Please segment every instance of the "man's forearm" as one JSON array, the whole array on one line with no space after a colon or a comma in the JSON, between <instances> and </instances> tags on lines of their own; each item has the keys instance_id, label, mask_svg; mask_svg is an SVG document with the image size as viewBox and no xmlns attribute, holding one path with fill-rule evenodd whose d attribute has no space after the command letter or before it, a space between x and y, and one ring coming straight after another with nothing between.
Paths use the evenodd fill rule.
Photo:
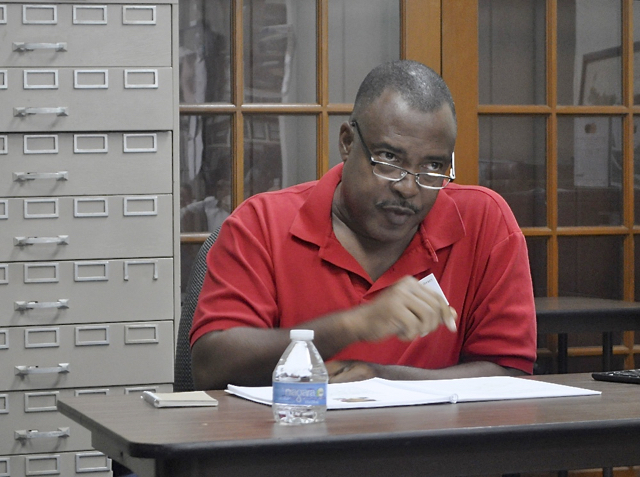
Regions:
<instances>
[{"instance_id":1,"label":"man's forearm","mask_svg":"<svg viewBox=\"0 0 640 477\"><path fill-rule=\"evenodd\" d=\"M275 329L268 330L242 327L221 331L207 333L195 342L191 350L193 379L196 389L225 389L228 384L255 386L271 384L270 377L276 363L289 341L287 330Z\"/></svg>"},{"instance_id":2,"label":"man's forearm","mask_svg":"<svg viewBox=\"0 0 640 477\"><path fill-rule=\"evenodd\" d=\"M527 375L522 371L517 369L504 367L487 361L483 361L464 363L441 369L426 369L414 367L397 365L381 365L367 362L354 361L350 362L333 362L327 363L330 376L330 382L345 382L362 380L377 377L393 380L413 380L446 379L493 376L516 376Z\"/></svg>"},{"instance_id":3,"label":"man's forearm","mask_svg":"<svg viewBox=\"0 0 640 477\"><path fill-rule=\"evenodd\" d=\"M268 329L244 327L237 327L222 331L210 332L199 338L192 348L192 368L195 385L199 389L224 389L229 384L253 386L271 385L271 375L280 357L290 341L288 329ZM327 360L344 348L357 340L349 331L345 324L349 319L348 314L354 311L346 311L330 315L299 325L315 331L314 342L323 359Z\"/></svg>"},{"instance_id":4,"label":"man's forearm","mask_svg":"<svg viewBox=\"0 0 640 477\"><path fill-rule=\"evenodd\" d=\"M418 379L450 379L474 377L499 376L517 376L526 375L523 371L512 368L507 368L491 362L485 361L479 361L460 364L445 368L434 370L392 365L384 367L383 376L379 376L388 379L405 380Z\"/></svg>"}]
</instances>

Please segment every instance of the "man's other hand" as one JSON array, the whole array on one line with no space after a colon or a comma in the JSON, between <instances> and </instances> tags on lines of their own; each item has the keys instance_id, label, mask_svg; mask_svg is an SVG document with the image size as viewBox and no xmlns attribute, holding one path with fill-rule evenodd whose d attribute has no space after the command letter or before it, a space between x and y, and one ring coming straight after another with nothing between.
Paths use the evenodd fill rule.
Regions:
<instances>
[{"instance_id":1,"label":"man's other hand","mask_svg":"<svg viewBox=\"0 0 640 477\"><path fill-rule=\"evenodd\" d=\"M325 363L328 371L329 379L329 383L340 383L366 380L377 376L376 369L378 365L371 363L359 361L330 361Z\"/></svg>"}]
</instances>

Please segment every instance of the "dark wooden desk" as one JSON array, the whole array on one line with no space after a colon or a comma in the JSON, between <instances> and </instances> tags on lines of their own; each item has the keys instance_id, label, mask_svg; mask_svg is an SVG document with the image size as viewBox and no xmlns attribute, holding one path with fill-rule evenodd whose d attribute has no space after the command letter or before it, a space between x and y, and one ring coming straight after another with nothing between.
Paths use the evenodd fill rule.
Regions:
<instances>
[{"instance_id":1,"label":"dark wooden desk","mask_svg":"<svg viewBox=\"0 0 640 477\"><path fill-rule=\"evenodd\" d=\"M270 408L216 391L211 394L220 400L219 408L156 409L134 396L83 396L64 398L58 401L59 411L91 430L93 446L144 476L311 476L398 475L409 476L513 473L640 464L640 385L596 382L587 373L530 377L603 391L601 396L537 399L354 410L329 411L325 423L295 427L274 424Z\"/></svg>"},{"instance_id":2,"label":"dark wooden desk","mask_svg":"<svg viewBox=\"0 0 640 477\"><path fill-rule=\"evenodd\" d=\"M558 334L558 372L567 373L567 354L568 346L567 337L568 333L589 332L603 333L603 370L610 370L613 351L612 332L625 331L640 329L640 302L580 297L536 297L535 301L538 329L538 333L545 333Z\"/></svg>"}]
</instances>

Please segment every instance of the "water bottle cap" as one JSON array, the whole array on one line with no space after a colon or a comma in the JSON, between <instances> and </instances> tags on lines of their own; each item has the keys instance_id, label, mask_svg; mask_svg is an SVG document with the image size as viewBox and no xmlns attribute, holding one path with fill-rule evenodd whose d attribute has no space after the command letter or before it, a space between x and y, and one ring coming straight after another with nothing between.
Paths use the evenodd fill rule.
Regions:
<instances>
[{"instance_id":1,"label":"water bottle cap","mask_svg":"<svg viewBox=\"0 0 640 477\"><path fill-rule=\"evenodd\" d=\"M291 329L290 332L290 340L297 340L308 341L313 340L314 336L314 330L298 329Z\"/></svg>"}]
</instances>

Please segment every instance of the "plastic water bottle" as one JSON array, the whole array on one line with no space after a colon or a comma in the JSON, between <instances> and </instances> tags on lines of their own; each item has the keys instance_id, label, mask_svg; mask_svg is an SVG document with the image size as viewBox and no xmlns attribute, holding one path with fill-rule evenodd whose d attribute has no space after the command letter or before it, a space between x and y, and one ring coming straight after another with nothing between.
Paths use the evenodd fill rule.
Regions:
<instances>
[{"instance_id":1,"label":"plastic water bottle","mask_svg":"<svg viewBox=\"0 0 640 477\"><path fill-rule=\"evenodd\" d=\"M304 424L324 421L327 407L326 402L327 395L328 373L323 361L313 342L314 330L295 329L290 331L291 342L280 359L273 373L273 414L276 422L288 425Z\"/></svg>"}]
</instances>

